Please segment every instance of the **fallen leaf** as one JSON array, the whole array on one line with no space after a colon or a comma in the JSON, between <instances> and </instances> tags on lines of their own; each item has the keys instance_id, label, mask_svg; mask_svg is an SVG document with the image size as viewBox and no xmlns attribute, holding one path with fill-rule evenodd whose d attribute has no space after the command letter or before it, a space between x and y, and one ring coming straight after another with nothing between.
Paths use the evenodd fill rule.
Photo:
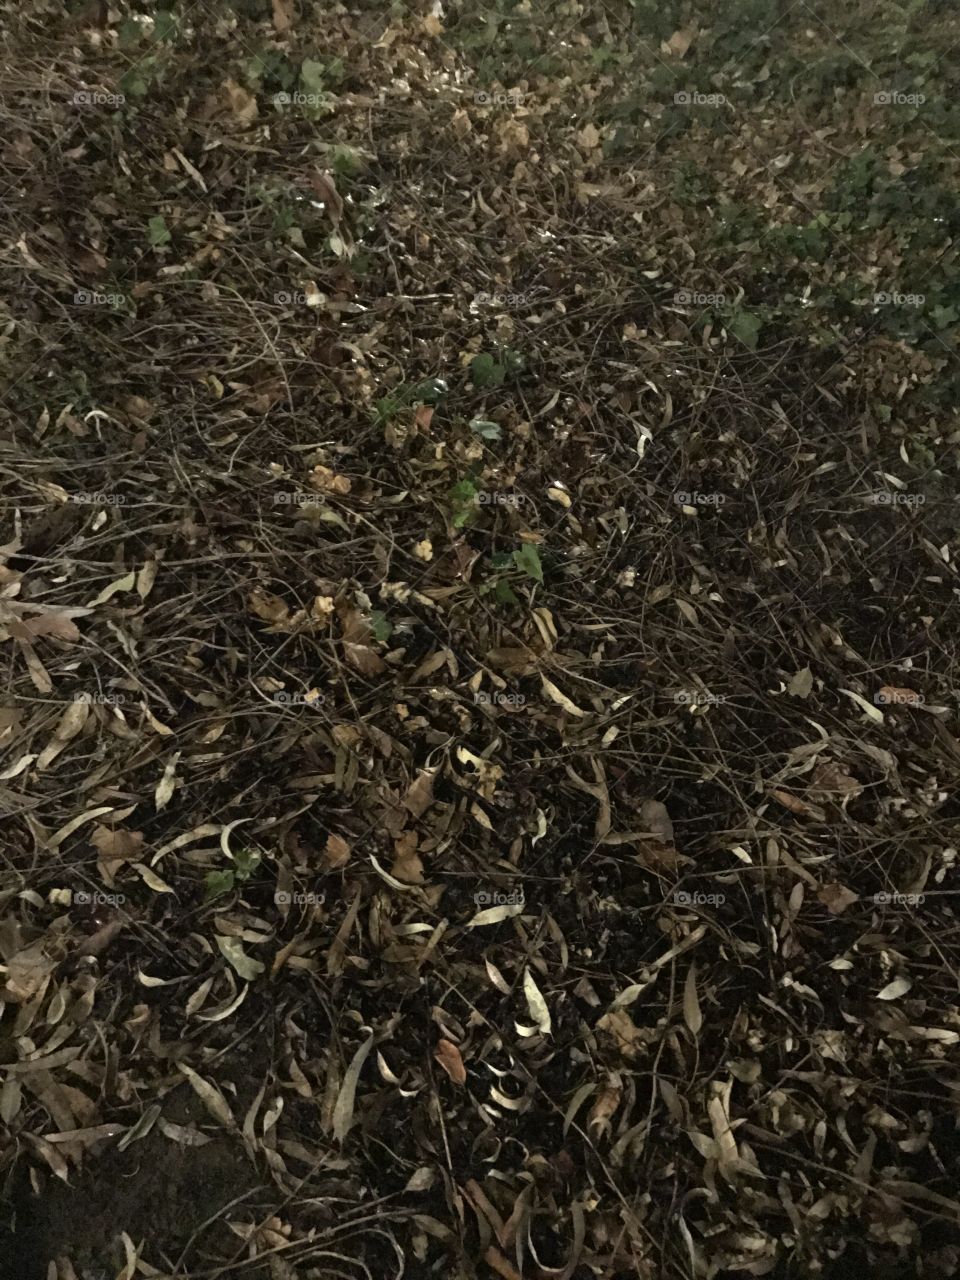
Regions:
<instances>
[{"instance_id":1,"label":"fallen leaf","mask_svg":"<svg viewBox=\"0 0 960 1280\"><path fill-rule=\"evenodd\" d=\"M577 141L580 146L588 151L597 149L600 145L601 137L600 133L592 123L588 123L577 133Z\"/></svg>"},{"instance_id":2,"label":"fallen leaf","mask_svg":"<svg viewBox=\"0 0 960 1280\"><path fill-rule=\"evenodd\" d=\"M237 1126L229 1106L221 1092L186 1064L178 1063L178 1068L186 1077L197 1095L215 1120L225 1128L232 1131L236 1130Z\"/></svg>"},{"instance_id":3,"label":"fallen leaf","mask_svg":"<svg viewBox=\"0 0 960 1280\"><path fill-rule=\"evenodd\" d=\"M904 976L895 979L881 990L877 994L877 998L884 1001L889 1001L897 999L907 993L913 985L911 979Z\"/></svg>"},{"instance_id":4,"label":"fallen leaf","mask_svg":"<svg viewBox=\"0 0 960 1280\"><path fill-rule=\"evenodd\" d=\"M85 725L90 709L89 697L85 695L79 699L70 703L60 720L50 741L37 758L35 769L39 772L47 768L71 740L79 734Z\"/></svg>"},{"instance_id":5,"label":"fallen leaf","mask_svg":"<svg viewBox=\"0 0 960 1280\"><path fill-rule=\"evenodd\" d=\"M777 789L772 789L769 794L788 810L800 816L810 817L823 823L826 819L826 815L820 807L809 803L787 792Z\"/></svg>"},{"instance_id":6,"label":"fallen leaf","mask_svg":"<svg viewBox=\"0 0 960 1280\"><path fill-rule=\"evenodd\" d=\"M314 169L309 176L309 182L319 202L324 205L334 224L338 224L343 216L344 208L343 201L337 190L334 176L328 172L324 172ZM315 467L314 472L324 472L329 476L334 475L329 469L322 467ZM347 488L336 492L348 492L350 486L347 480Z\"/></svg>"},{"instance_id":7,"label":"fallen leaf","mask_svg":"<svg viewBox=\"0 0 960 1280\"><path fill-rule=\"evenodd\" d=\"M604 1130L619 1106L622 1096L622 1087L618 1084L608 1084L602 1091L588 1114L587 1123L588 1129L593 1130L595 1134Z\"/></svg>"},{"instance_id":8,"label":"fallen leaf","mask_svg":"<svg viewBox=\"0 0 960 1280\"><path fill-rule=\"evenodd\" d=\"M466 1083L467 1073L461 1054L457 1046L447 1039L440 1039L438 1043L434 1058L455 1084L462 1085Z\"/></svg>"},{"instance_id":9,"label":"fallen leaf","mask_svg":"<svg viewBox=\"0 0 960 1280\"><path fill-rule=\"evenodd\" d=\"M386 668L384 661L374 649L369 646L343 641L344 656L351 666L364 675L376 675L382 673Z\"/></svg>"},{"instance_id":10,"label":"fallen leaf","mask_svg":"<svg viewBox=\"0 0 960 1280\"><path fill-rule=\"evenodd\" d=\"M240 977L248 981L252 981L266 969L264 964L246 954L239 939L217 935L216 941L221 952Z\"/></svg>"},{"instance_id":11,"label":"fallen leaf","mask_svg":"<svg viewBox=\"0 0 960 1280\"><path fill-rule=\"evenodd\" d=\"M331 832L327 838L324 853L324 864L327 869L335 869L342 866L349 860L351 848L347 841L342 837Z\"/></svg>"},{"instance_id":12,"label":"fallen leaf","mask_svg":"<svg viewBox=\"0 0 960 1280\"><path fill-rule=\"evenodd\" d=\"M295 13L291 0L273 0L272 6L273 24L277 34L283 34L290 30L294 23Z\"/></svg>"},{"instance_id":13,"label":"fallen leaf","mask_svg":"<svg viewBox=\"0 0 960 1280\"><path fill-rule=\"evenodd\" d=\"M332 1129L334 1137L342 1144L352 1126L357 1084L364 1063L374 1043L375 1035L371 1033L355 1054L344 1076L333 1112Z\"/></svg>"},{"instance_id":14,"label":"fallen leaf","mask_svg":"<svg viewBox=\"0 0 960 1280\"><path fill-rule=\"evenodd\" d=\"M326 493L344 495L351 491L351 482L348 477L334 473L331 469L325 466L319 465L314 467L307 477L308 482L313 488Z\"/></svg>"},{"instance_id":15,"label":"fallen leaf","mask_svg":"<svg viewBox=\"0 0 960 1280\"><path fill-rule=\"evenodd\" d=\"M685 1023L694 1036L698 1035L702 1027L703 1019L698 997L696 981L696 961L692 961L685 980L683 1003L683 1014Z\"/></svg>"},{"instance_id":16,"label":"fallen leaf","mask_svg":"<svg viewBox=\"0 0 960 1280\"><path fill-rule=\"evenodd\" d=\"M631 1061L637 1057L642 1046L641 1032L625 1009L620 1008L611 1010L597 1021L596 1025L599 1030L611 1037L622 1056Z\"/></svg>"},{"instance_id":17,"label":"fallen leaf","mask_svg":"<svg viewBox=\"0 0 960 1280\"><path fill-rule=\"evenodd\" d=\"M279 597L258 587L253 589L248 596L248 606L254 614L263 620L274 624L281 623L287 620L290 614L289 606Z\"/></svg>"},{"instance_id":18,"label":"fallen leaf","mask_svg":"<svg viewBox=\"0 0 960 1280\"><path fill-rule=\"evenodd\" d=\"M434 803L433 790L433 785L436 769L424 768L408 789L403 800L403 805L415 818L419 818Z\"/></svg>"},{"instance_id":19,"label":"fallen leaf","mask_svg":"<svg viewBox=\"0 0 960 1280\"><path fill-rule=\"evenodd\" d=\"M89 602L87 608L93 608L108 601L117 593L135 590L137 574L132 571L126 575L112 582L94 599Z\"/></svg>"},{"instance_id":20,"label":"fallen leaf","mask_svg":"<svg viewBox=\"0 0 960 1280\"><path fill-rule=\"evenodd\" d=\"M669 847L674 844L674 828L665 805L661 802L654 799L645 799L640 806L640 817L643 831L656 837Z\"/></svg>"},{"instance_id":21,"label":"fallen leaf","mask_svg":"<svg viewBox=\"0 0 960 1280\"><path fill-rule=\"evenodd\" d=\"M542 994L538 988L528 966L524 974L523 986L527 1004L530 1014L541 1033L548 1036L551 1032L552 1022L548 1007Z\"/></svg>"},{"instance_id":22,"label":"fallen leaf","mask_svg":"<svg viewBox=\"0 0 960 1280\"><path fill-rule=\"evenodd\" d=\"M170 757L155 791L155 807L158 812L164 808L173 795L175 787L176 766L181 754L178 750Z\"/></svg>"},{"instance_id":23,"label":"fallen leaf","mask_svg":"<svg viewBox=\"0 0 960 1280\"><path fill-rule=\"evenodd\" d=\"M544 691L551 699L570 714L576 717L583 717L587 714L578 707L555 685L546 677L546 676L541 673L541 680Z\"/></svg>"},{"instance_id":24,"label":"fallen leaf","mask_svg":"<svg viewBox=\"0 0 960 1280\"><path fill-rule=\"evenodd\" d=\"M661 51L665 54L672 54L680 58L684 57L698 34L698 29L696 25L691 25L674 32L668 40L661 43Z\"/></svg>"},{"instance_id":25,"label":"fallen leaf","mask_svg":"<svg viewBox=\"0 0 960 1280\"><path fill-rule=\"evenodd\" d=\"M481 927L501 922L505 919L522 914L524 907L523 903L501 905L484 909L477 913L463 926L467 928Z\"/></svg>"},{"instance_id":26,"label":"fallen leaf","mask_svg":"<svg viewBox=\"0 0 960 1280\"><path fill-rule=\"evenodd\" d=\"M818 890L817 897L820 902L827 907L828 911L834 915L840 915L851 905L858 900L858 895L839 882L831 882L824 885Z\"/></svg>"},{"instance_id":27,"label":"fallen leaf","mask_svg":"<svg viewBox=\"0 0 960 1280\"><path fill-rule=\"evenodd\" d=\"M794 674L787 687L787 694L806 699L813 690L813 675L809 667L805 667Z\"/></svg>"},{"instance_id":28,"label":"fallen leaf","mask_svg":"<svg viewBox=\"0 0 960 1280\"><path fill-rule=\"evenodd\" d=\"M256 98L249 92L232 79L228 79L221 85L221 97L224 104L238 122L244 125L249 125L257 118L258 112Z\"/></svg>"}]
</instances>

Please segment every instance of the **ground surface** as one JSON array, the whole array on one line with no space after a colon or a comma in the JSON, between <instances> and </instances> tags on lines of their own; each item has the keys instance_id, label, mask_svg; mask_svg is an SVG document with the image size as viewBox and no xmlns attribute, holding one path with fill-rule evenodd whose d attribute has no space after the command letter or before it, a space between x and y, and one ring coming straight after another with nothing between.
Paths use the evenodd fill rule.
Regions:
<instances>
[{"instance_id":1,"label":"ground surface","mask_svg":"<svg viewBox=\"0 0 960 1280\"><path fill-rule=\"evenodd\" d=\"M948 5L558 3L334 6L286 0L115 7L95 3L3 5L0 164L0 654L0 960L0 1162L6 1194L0 1257L4 1280L246 1277L250 1280L950 1276L960 1271L957 852L958 709L957 471L960 21Z\"/></svg>"}]
</instances>

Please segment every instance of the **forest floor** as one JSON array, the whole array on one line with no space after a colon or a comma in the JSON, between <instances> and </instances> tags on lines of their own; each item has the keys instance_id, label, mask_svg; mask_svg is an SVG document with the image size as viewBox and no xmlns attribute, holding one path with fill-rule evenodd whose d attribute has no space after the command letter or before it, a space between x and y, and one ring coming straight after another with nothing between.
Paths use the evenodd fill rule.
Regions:
<instances>
[{"instance_id":1,"label":"forest floor","mask_svg":"<svg viewBox=\"0 0 960 1280\"><path fill-rule=\"evenodd\" d=\"M958 590L960 15L942 2L563 0L328 5L299 0L140 4L0 3L0 672L0 1280L661 1280L960 1275L960 874L960 596Z\"/></svg>"}]
</instances>

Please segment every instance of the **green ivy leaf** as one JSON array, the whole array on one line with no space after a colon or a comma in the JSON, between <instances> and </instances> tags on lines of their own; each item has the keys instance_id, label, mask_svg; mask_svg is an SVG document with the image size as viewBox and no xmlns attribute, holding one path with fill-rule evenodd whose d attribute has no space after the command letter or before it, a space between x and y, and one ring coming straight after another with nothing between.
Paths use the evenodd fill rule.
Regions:
<instances>
[{"instance_id":1,"label":"green ivy leaf","mask_svg":"<svg viewBox=\"0 0 960 1280\"><path fill-rule=\"evenodd\" d=\"M491 421L480 419L472 419L469 424L470 429L476 434L484 439L491 440L500 440L502 436L501 427L496 423Z\"/></svg>"},{"instance_id":2,"label":"green ivy leaf","mask_svg":"<svg viewBox=\"0 0 960 1280\"><path fill-rule=\"evenodd\" d=\"M152 35L153 40L157 42L171 41L175 38L178 28L177 17L168 10L160 10L154 16L154 27Z\"/></svg>"},{"instance_id":3,"label":"green ivy leaf","mask_svg":"<svg viewBox=\"0 0 960 1280\"><path fill-rule=\"evenodd\" d=\"M756 350L759 336L763 322L761 318L748 311L736 310L726 325L727 329L751 351Z\"/></svg>"},{"instance_id":4,"label":"green ivy leaf","mask_svg":"<svg viewBox=\"0 0 960 1280\"><path fill-rule=\"evenodd\" d=\"M241 849L234 856L235 875L238 880L245 881L249 879L261 861L261 856L258 851L247 849Z\"/></svg>"},{"instance_id":5,"label":"green ivy leaf","mask_svg":"<svg viewBox=\"0 0 960 1280\"><path fill-rule=\"evenodd\" d=\"M157 247L168 244L172 239L171 234L162 215L155 215L149 219L148 227L149 237L149 241L152 246Z\"/></svg>"},{"instance_id":6,"label":"green ivy leaf","mask_svg":"<svg viewBox=\"0 0 960 1280\"><path fill-rule=\"evenodd\" d=\"M230 870L224 871L210 871L205 877L205 902L233 891L234 883L234 873Z\"/></svg>"},{"instance_id":7,"label":"green ivy leaf","mask_svg":"<svg viewBox=\"0 0 960 1280\"><path fill-rule=\"evenodd\" d=\"M385 614L382 611L376 610L370 614L370 626L371 632L375 640L381 643L385 643L389 639L393 629L392 625L387 619Z\"/></svg>"},{"instance_id":8,"label":"green ivy leaf","mask_svg":"<svg viewBox=\"0 0 960 1280\"><path fill-rule=\"evenodd\" d=\"M305 93L320 95L326 92L325 78L326 70L324 63L313 59L307 59L301 64L300 75L300 83Z\"/></svg>"},{"instance_id":9,"label":"green ivy leaf","mask_svg":"<svg viewBox=\"0 0 960 1280\"><path fill-rule=\"evenodd\" d=\"M471 374L474 385L479 389L498 388L504 383L506 371L503 366L495 361L492 355L484 353L475 357L471 363Z\"/></svg>"},{"instance_id":10,"label":"green ivy leaf","mask_svg":"<svg viewBox=\"0 0 960 1280\"><path fill-rule=\"evenodd\" d=\"M958 312L951 306L945 307L937 305L931 309L931 317L936 328L941 331L948 328L958 320Z\"/></svg>"},{"instance_id":11,"label":"green ivy leaf","mask_svg":"<svg viewBox=\"0 0 960 1280\"><path fill-rule=\"evenodd\" d=\"M536 546L530 543L525 543L520 549L513 552L513 561L516 568L538 583L543 584L543 575L541 562Z\"/></svg>"}]
</instances>

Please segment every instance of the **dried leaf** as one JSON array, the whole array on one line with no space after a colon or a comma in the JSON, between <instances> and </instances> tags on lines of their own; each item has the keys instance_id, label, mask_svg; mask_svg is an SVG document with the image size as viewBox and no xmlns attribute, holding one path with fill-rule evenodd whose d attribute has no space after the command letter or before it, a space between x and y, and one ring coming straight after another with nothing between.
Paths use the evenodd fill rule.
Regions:
<instances>
[{"instance_id":1,"label":"dried leaf","mask_svg":"<svg viewBox=\"0 0 960 1280\"><path fill-rule=\"evenodd\" d=\"M822 886L817 893L817 898L828 910L832 915L840 915L851 905L858 900L858 895L839 882L831 882Z\"/></svg>"},{"instance_id":2,"label":"dried leaf","mask_svg":"<svg viewBox=\"0 0 960 1280\"><path fill-rule=\"evenodd\" d=\"M108 601L116 594L122 591L131 591L135 589L137 574L132 571L126 575L112 582L94 599L88 603L88 608L93 608Z\"/></svg>"},{"instance_id":3,"label":"dried leaf","mask_svg":"<svg viewBox=\"0 0 960 1280\"><path fill-rule=\"evenodd\" d=\"M221 952L241 978L251 982L265 970L265 964L245 954L240 939L228 937L217 934L216 941Z\"/></svg>"},{"instance_id":4,"label":"dried leaf","mask_svg":"<svg viewBox=\"0 0 960 1280\"><path fill-rule=\"evenodd\" d=\"M355 1054L344 1076L334 1109L332 1126L333 1136L342 1144L352 1126L356 1090L362 1068L374 1044L375 1036L371 1033Z\"/></svg>"},{"instance_id":5,"label":"dried leaf","mask_svg":"<svg viewBox=\"0 0 960 1280\"><path fill-rule=\"evenodd\" d=\"M237 1127L229 1106L220 1090L187 1065L179 1062L178 1068L186 1077L194 1091L203 1103L213 1118L227 1130L236 1131Z\"/></svg>"},{"instance_id":6,"label":"dried leaf","mask_svg":"<svg viewBox=\"0 0 960 1280\"><path fill-rule=\"evenodd\" d=\"M787 694L804 699L808 697L813 688L813 675L810 667L805 667L794 674L787 687Z\"/></svg>"},{"instance_id":7,"label":"dried leaf","mask_svg":"<svg viewBox=\"0 0 960 1280\"><path fill-rule=\"evenodd\" d=\"M450 1040L440 1039L434 1057L441 1067L455 1084L462 1085L466 1083L467 1073L460 1051Z\"/></svg>"},{"instance_id":8,"label":"dried leaf","mask_svg":"<svg viewBox=\"0 0 960 1280\"><path fill-rule=\"evenodd\" d=\"M291 0L273 0L272 6L273 24L277 34L284 34L294 25L295 13Z\"/></svg>"},{"instance_id":9,"label":"dried leaf","mask_svg":"<svg viewBox=\"0 0 960 1280\"><path fill-rule=\"evenodd\" d=\"M538 988L528 966L524 974L523 986L527 1004L530 1014L541 1033L548 1036L551 1032L552 1026L550 1013L544 997Z\"/></svg>"},{"instance_id":10,"label":"dried leaf","mask_svg":"<svg viewBox=\"0 0 960 1280\"><path fill-rule=\"evenodd\" d=\"M436 769L424 768L409 788L403 800L403 805L415 818L419 818L433 803L433 785Z\"/></svg>"},{"instance_id":11,"label":"dried leaf","mask_svg":"<svg viewBox=\"0 0 960 1280\"><path fill-rule=\"evenodd\" d=\"M809 817L821 822L826 821L826 815L820 807L809 803L787 792L777 789L772 789L769 794L788 810L800 816Z\"/></svg>"},{"instance_id":12,"label":"dried leaf","mask_svg":"<svg viewBox=\"0 0 960 1280\"><path fill-rule=\"evenodd\" d=\"M881 990L877 994L877 999L885 1001L891 1001L899 998L908 992L913 985L911 979L905 976L902 976L895 979Z\"/></svg>"},{"instance_id":13,"label":"dried leaf","mask_svg":"<svg viewBox=\"0 0 960 1280\"><path fill-rule=\"evenodd\" d=\"M587 714L578 707L555 685L546 677L546 676L541 673L541 680L544 691L552 700L570 714L576 717L583 717Z\"/></svg>"},{"instance_id":14,"label":"dried leaf","mask_svg":"<svg viewBox=\"0 0 960 1280\"><path fill-rule=\"evenodd\" d=\"M331 832L327 839L324 852L324 864L327 869L335 869L346 864L350 857L351 847L344 838Z\"/></svg>"},{"instance_id":15,"label":"dried leaf","mask_svg":"<svg viewBox=\"0 0 960 1280\"><path fill-rule=\"evenodd\" d=\"M155 807L156 811L162 810L173 796L175 788L176 768L181 752L177 751L173 753L166 765L162 776L155 791Z\"/></svg>"},{"instance_id":16,"label":"dried leaf","mask_svg":"<svg viewBox=\"0 0 960 1280\"><path fill-rule=\"evenodd\" d=\"M524 903L515 903L486 908L477 913L464 927L473 928L499 923L508 918L519 915L524 911Z\"/></svg>"},{"instance_id":17,"label":"dried leaf","mask_svg":"<svg viewBox=\"0 0 960 1280\"><path fill-rule=\"evenodd\" d=\"M71 740L79 734L85 725L90 709L89 697L85 696L71 703L63 714L50 741L37 758L35 768L38 773L47 768Z\"/></svg>"},{"instance_id":18,"label":"dried leaf","mask_svg":"<svg viewBox=\"0 0 960 1280\"><path fill-rule=\"evenodd\" d=\"M696 962L692 961L685 980L683 1002L683 1014L685 1023L694 1036L698 1036L703 1024L703 1019L697 992L696 977Z\"/></svg>"},{"instance_id":19,"label":"dried leaf","mask_svg":"<svg viewBox=\"0 0 960 1280\"><path fill-rule=\"evenodd\" d=\"M674 828L665 805L661 802L654 799L647 799L642 802L640 809L640 821L644 833L653 835L668 846L672 846L674 842Z\"/></svg>"}]
</instances>

